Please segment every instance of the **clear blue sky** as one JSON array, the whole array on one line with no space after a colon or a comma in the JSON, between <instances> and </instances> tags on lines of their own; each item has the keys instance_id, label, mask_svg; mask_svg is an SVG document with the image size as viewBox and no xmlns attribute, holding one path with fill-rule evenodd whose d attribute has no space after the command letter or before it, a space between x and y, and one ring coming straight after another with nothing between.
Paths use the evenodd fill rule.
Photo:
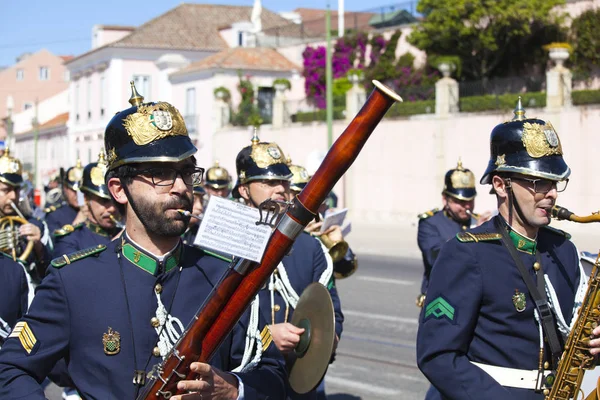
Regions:
<instances>
[{"instance_id":1,"label":"clear blue sky","mask_svg":"<svg viewBox=\"0 0 600 400\"><path fill-rule=\"evenodd\" d=\"M33 52L45 48L58 55L76 55L89 51L91 44L91 31L94 24L138 26L151 19L175 7L183 1L177 0L22 0L0 0L0 66L9 66L14 64L17 56L25 52ZM262 6L274 12L289 11L299 7L310 8L326 8L328 0L262 0ZM378 7L404 3L410 0L375 0L366 2L362 0L345 0L345 11L361 11ZM190 3L199 3L245 5L251 6L254 0L208 0L206 1L186 1ZM337 9L339 0L329 0L332 9Z\"/></svg>"}]
</instances>

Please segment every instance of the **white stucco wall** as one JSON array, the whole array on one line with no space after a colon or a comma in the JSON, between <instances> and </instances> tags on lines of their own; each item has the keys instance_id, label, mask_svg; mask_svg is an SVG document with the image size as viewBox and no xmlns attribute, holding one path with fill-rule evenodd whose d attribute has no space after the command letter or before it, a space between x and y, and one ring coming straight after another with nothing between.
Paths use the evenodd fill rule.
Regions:
<instances>
[{"instance_id":1,"label":"white stucco wall","mask_svg":"<svg viewBox=\"0 0 600 400\"><path fill-rule=\"evenodd\" d=\"M489 136L494 126L512 118L512 112L486 113L461 114L442 119L427 115L395 120L382 120L355 162L335 189L342 206L349 207L351 220L360 224L414 228L418 213L440 206L444 175L447 170L455 167L458 156L462 157L463 165L473 171L479 180L489 161ZM587 215L599 209L600 188L595 183L600 173L595 142L600 116L600 106L576 107L550 114L540 109L530 109L526 115L550 121L559 133L566 161L573 171L567 191L560 194L558 203L581 215ZM295 163L305 164L312 152L326 151L327 131L324 123L302 125L298 124L277 131L262 126L260 136L262 141L276 141ZM250 144L248 131L244 129L218 131L214 137L214 158L235 175L235 157L242 148ZM600 245L600 233L586 225L579 225L567 222L552 222L556 226L571 232L582 249L597 250ZM488 194L489 186L478 185L477 212L495 208L495 198ZM333 129L335 138L347 127L344 122L335 122Z\"/></svg>"}]
</instances>

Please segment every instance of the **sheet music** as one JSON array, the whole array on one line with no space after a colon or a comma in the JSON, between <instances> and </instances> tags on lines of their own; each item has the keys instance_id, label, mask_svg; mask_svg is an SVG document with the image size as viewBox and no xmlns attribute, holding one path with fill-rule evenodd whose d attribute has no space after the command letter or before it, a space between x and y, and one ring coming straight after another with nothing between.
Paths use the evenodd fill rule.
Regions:
<instances>
[{"instance_id":1,"label":"sheet music","mask_svg":"<svg viewBox=\"0 0 600 400\"><path fill-rule=\"evenodd\" d=\"M240 203L215 196L211 196L201 224L194 242L198 246L258 262L260 262L264 253L272 231L269 225L255 225L259 218L259 210Z\"/></svg>"},{"instance_id":2,"label":"sheet music","mask_svg":"<svg viewBox=\"0 0 600 400\"><path fill-rule=\"evenodd\" d=\"M324 232L332 226L337 225L342 226L343 223L348 210L349 209L345 208L344 209L327 212L325 214L322 225L320 231L322 233Z\"/></svg>"}]
</instances>

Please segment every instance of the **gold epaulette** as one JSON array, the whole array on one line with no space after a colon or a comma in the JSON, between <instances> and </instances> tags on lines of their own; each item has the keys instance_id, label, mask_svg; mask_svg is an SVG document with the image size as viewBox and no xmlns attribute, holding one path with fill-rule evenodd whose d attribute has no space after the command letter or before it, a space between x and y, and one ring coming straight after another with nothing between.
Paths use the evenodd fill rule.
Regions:
<instances>
[{"instance_id":1,"label":"gold epaulette","mask_svg":"<svg viewBox=\"0 0 600 400\"><path fill-rule=\"evenodd\" d=\"M464 243L467 242L491 241L496 240L500 240L502 237L502 235L498 233L489 233L485 232L481 233L459 232L456 236L459 241Z\"/></svg>"},{"instance_id":2,"label":"gold epaulette","mask_svg":"<svg viewBox=\"0 0 600 400\"><path fill-rule=\"evenodd\" d=\"M435 208L417 215L419 219L426 219L432 216L440 210L437 208Z\"/></svg>"},{"instance_id":3,"label":"gold epaulette","mask_svg":"<svg viewBox=\"0 0 600 400\"><path fill-rule=\"evenodd\" d=\"M69 234L82 227L84 223L81 223L74 226L70 224L66 224L61 228L57 229L53 232L53 236L56 237L61 237Z\"/></svg>"},{"instance_id":4,"label":"gold epaulette","mask_svg":"<svg viewBox=\"0 0 600 400\"><path fill-rule=\"evenodd\" d=\"M61 268L66 265L85 258L99 253L105 250L106 246L100 243L99 245L78 251L70 254L66 254L51 261L51 265L56 268Z\"/></svg>"},{"instance_id":5,"label":"gold epaulette","mask_svg":"<svg viewBox=\"0 0 600 400\"><path fill-rule=\"evenodd\" d=\"M61 207L62 207L62 204L57 204L59 205L53 205L46 208L42 211L47 214L56 210Z\"/></svg>"},{"instance_id":6,"label":"gold epaulette","mask_svg":"<svg viewBox=\"0 0 600 400\"><path fill-rule=\"evenodd\" d=\"M557 234L566 238L570 240L571 238L571 234L562 230L549 226L544 226L541 228L545 229L550 232Z\"/></svg>"}]
</instances>

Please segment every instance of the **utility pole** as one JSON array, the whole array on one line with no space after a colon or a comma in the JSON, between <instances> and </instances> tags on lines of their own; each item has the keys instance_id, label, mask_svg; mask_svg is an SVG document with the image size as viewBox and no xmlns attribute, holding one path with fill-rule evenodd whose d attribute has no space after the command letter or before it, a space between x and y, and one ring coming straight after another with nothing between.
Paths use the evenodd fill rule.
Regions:
<instances>
[{"instance_id":1,"label":"utility pole","mask_svg":"<svg viewBox=\"0 0 600 400\"><path fill-rule=\"evenodd\" d=\"M328 138L328 150L333 145L333 134L332 130L333 116L333 105L332 82L332 63L331 28L331 15L330 6L328 2L326 12L326 39L327 43L326 58L326 118Z\"/></svg>"}]
</instances>

